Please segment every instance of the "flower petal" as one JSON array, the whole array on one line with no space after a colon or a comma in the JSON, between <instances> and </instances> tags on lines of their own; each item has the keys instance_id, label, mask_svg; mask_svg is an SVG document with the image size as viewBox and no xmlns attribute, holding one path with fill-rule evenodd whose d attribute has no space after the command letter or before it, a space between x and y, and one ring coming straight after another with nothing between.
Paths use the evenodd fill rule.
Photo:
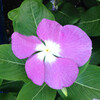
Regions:
<instances>
[{"instance_id":1,"label":"flower petal","mask_svg":"<svg viewBox=\"0 0 100 100\"><path fill-rule=\"evenodd\" d=\"M29 78L33 81L32 82L38 85L42 85L44 81L44 66L43 61L39 60L37 56L37 54L34 55L27 60L25 65L25 69L28 77Z\"/></svg>"},{"instance_id":2,"label":"flower petal","mask_svg":"<svg viewBox=\"0 0 100 100\"><path fill-rule=\"evenodd\" d=\"M29 57L30 56L35 52L37 51L35 49L37 44L41 43L41 42L37 37L33 36L26 36L21 34L17 32L14 32L12 35L11 39L12 38L11 44L12 42L12 50L16 57L20 58L18 59L23 59Z\"/></svg>"},{"instance_id":3,"label":"flower petal","mask_svg":"<svg viewBox=\"0 0 100 100\"><path fill-rule=\"evenodd\" d=\"M37 35L38 35L40 39L45 40L54 40L52 41L59 39L57 38L59 35L59 33L62 27L60 24L55 21L52 21L47 19L43 19L40 23L37 28Z\"/></svg>"},{"instance_id":4,"label":"flower petal","mask_svg":"<svg viewBox=\"0 0 100 100\"><path fill-rule=\"evenodd\" d=\"M64 57L72 59L74 61L80 66L84 65L89 59L91 55L92 43L90 39L86 33L78 27L73 25L67 25L63 27L60 34L59 41L61 48L62 52L60 52L61 57Z\"/></svg>"},{"instance_id":5,"label":"flower petal","mask_svg":"<svg viewBox=\"0 0 100 100\"><path fill-rule=\"evenodd\" d=\"M51 64L52 63L49 63L45 62L45 80L46 84L48 84L51 88L58 89L62 89L62 88L71 86L75 81L78 75L78 68L77 64L72 61L73 60L62 58L57 58L56 61Z\"/></svg>"}]
</instances>

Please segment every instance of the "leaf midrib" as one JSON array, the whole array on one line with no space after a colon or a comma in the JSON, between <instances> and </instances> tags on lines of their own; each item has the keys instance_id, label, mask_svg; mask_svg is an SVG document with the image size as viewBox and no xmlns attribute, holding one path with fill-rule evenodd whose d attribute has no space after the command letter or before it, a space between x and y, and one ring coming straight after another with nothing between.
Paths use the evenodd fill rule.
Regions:
<instances>
[{"instance_id":1,"label":"leaf midrib","mask_svg":"<svg viewBox=\"0 0 100 100\"><path fill-rule=\"evenodd\" d=\"M100 21L100 19L94 19L96 20L86 21L81 22L78 24L85 24L88 23L86 24L96 22Z\"/></svg>"},{"instance_id":2,"label":"leaf midrib","mask_svg":"<svg viewBox=\"0 0 100 100\"><path fill-rule=\"evenodd\" d=\"M93 87L88 86L83 84L76 81L74 82L79 85L92 90L99 91L100 93L100 90Z\"/></svg>"},{"instance_id":3,"label":"leaf midrib","mask_svg":"<svg viewBox=\"0 0 100 100\"><path fill-rule=\"evenodd\" d=\"M71 17L65 13L61 11L57 11L67 17Z\"/></svg>"},{"instance_id":4,"label":"leaf midrib","mask_svg":"<svg viewBox=\"0 0 100 100\"><path fill-rule=\"evenodd\" d=\"M33 100L34 100L35 97L39 95L39 93L43 90L46 85L45 83L42 88L41 86L41 89L36 93L32 99Z\"/></svg>"},{"instance_id":5,"label":"leaf midrib","mask_svg":"<svg viewBox=\"0 0 100 100\"><path fill-rule=\"evenodd\" d=\"M14 61L2 59L0 57L0 61L8 62L9 63L21 65L26 65L24 63L14 62Z\"/></svg>"},{"instance_id":6,"label":"leaf midrib","mask_svg":"<svg viewBox=\"0 0 100 100\"><path fill-rule=\"evenodd\" d=\"M34 20L36 28L37 28L37 24L34 12L32 10L32 2L31 4L31 8L32 16Z\"/></svg>"}]
</instances>

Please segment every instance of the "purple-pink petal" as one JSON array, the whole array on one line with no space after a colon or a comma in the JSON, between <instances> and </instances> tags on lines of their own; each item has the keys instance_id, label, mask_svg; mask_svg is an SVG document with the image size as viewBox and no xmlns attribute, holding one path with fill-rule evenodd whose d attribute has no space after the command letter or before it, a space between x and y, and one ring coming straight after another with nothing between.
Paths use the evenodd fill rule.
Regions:
<instances>
[{"instance_id":1,"label":"purple-pink petal","mask_svg":"<svg viewBox=\"0 0 100 100\"><path fill-rule=\"evenodd\" d=\"M35 52L37 51L35 49L37 44L41 43L41 42L37 37L33 36L26 36L21 34L17 32L15 32L13 33L11 39L12 37L11 45L12 43L12 50L16 57L20 58L18 59L23 59L29 57L30 56Z\"/></svg>"},{"instance_id":2,"label":"purple-pink petal","mask_svg":"<svg viewBox=\"0 0 100 100\"><path fill-rule=\"evenodd\" d=\"M76 63L69 59L61 58L57 58L57 60L53 63L52 64L50 63L45 62L45 80L46 84L52 88L57 89L62 89L62 88L71 86L75 81L78 75L78 71L79 73L78 68L78 67Z\"/></svg>"},{"instance_id":3,"label":"purple-pink petal","mask_svg":"<svg viewBox=\"0 0 100 100\"><path fill-rule=\"evenodd\" d=\"M55 21L54 21L47 19L43 19L40 23L37 28L37 35L38 35L40 39L45 40L43 41L48 40L57 41L58 37L59 37L59 33L62 28L62 26L58 23Z\"/></svg>"},{"instance_id":4,"label":"purple-pink petal","mask_svg":"<svg viewBox=\"0 0 100 100\"><path fill-rule=\"evenodd\" d=\"M61 47L61 51L62 50L60 54L61 56L62 57L69 58L76 62L78 65L79 66L81 66L85 64L89 59L91 55L92 43L90 39L86 33L78 27L73 25L67 25L63 27L60 34L59 38L59 42Z\"/></svg>"},{"instance_id":5,"label":"purple-pink petal","mask_svg":"<svg viewBox=\"0 0 100 100\"><path fill-rule=\"evenodd\" d=\"M42 85L44 82L44 65L43 61L39 60L37 55L33 55L32 57L28 58L28 59L25 64L25 68L28 78L32 80L32 82L38 85Z\"/></svg>"}]
</instances>

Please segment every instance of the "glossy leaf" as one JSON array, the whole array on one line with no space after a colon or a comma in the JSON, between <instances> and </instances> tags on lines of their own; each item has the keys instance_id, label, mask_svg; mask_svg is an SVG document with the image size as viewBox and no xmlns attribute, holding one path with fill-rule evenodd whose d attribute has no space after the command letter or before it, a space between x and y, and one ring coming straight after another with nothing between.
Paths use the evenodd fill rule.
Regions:
<instances>
[{"instance_id":1,"label":"glossy leaf","mask_svg":"<svg viewBox=\"0 0 100 100\"><path fill-rule=\"evenodd\" d=\"M24 86L19 93L18 98L17 96L17 100L54 100L54 99L56 95L56 90L54 90L50 88L45 84L41 85L43 86L38 86L34 84L31 82L30 82Z\"/></svg>"},{"instance_id":2,"label":"glossy leaf","mask_svg":"<svg viewBox=\"0 0 100 100\"><path fill-rule=\"evenodd\" d=\"M61 24L63 25L70 24L74 24L79 20L80 16L78 10L74 7L75 6L69 3L63 3L65 4L61 5L61 7L59 7L58 11L54 12L53 14L55 15L55 19Z\"/></svg>"},{"instance_id":3,"label":"glossy leaf","mask_svg":"<svg viewBox=\"0 0 100 100\"><path fill-rule=\"evenodd\" d=\"M89 36L100 36L100 7L99 6L91 8L84 13L83 14L81 17L80 21L78 25L78 26L84 30Z\"/></svg>"},{"instance_id":4,"label":"glossy leaf","mask_svg":"<svg viewBox=\"0 0 100 100\"><path fill-rule=\"evenodd\" d=\"M37 1L38 0L27 0L23 1L23 2L19 8L19 10L16 16L14 17L13 22L14 31L27 35L36 35L36 30L38 25L43 18L45 18L49 19L54 20L54 16L52 14L42 3Z\"/></svg>"},{"instance_id":5,"label":"glossy leaf","mask_svg":"<svg viewBox=\"0 0 100 100\"><path fill-rule=\"evenodd\" d=\"M6 44L4 45L0 45L0 78L8 80L19 80L28 81L28 79L26 75L25 69L25 65L23 64L25 64L25 60L21 60L17 58L16 58L11 49L11 45L10 44Z\"/></svg>"},{"instance_id":6,"label":"glossy leaf","mask_svg":"<svg viewBox=\"0 0 100 100\"><path fill-rule=\"evenodd\" d=\"M100 99L100 67L93 65L89 65L86 71L78 77L76 81L71 87L67 88L68 92L68 100L93 100L93 98L95 98Z\"/></svg>"}]
</instances>

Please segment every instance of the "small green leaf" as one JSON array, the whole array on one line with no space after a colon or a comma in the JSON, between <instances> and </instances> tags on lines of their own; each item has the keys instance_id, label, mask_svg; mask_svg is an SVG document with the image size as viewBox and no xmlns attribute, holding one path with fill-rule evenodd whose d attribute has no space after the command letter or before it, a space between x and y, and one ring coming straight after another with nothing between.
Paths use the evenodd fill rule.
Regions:
<instances>
[{"instance_id":1,"label":"small green leaf","mask_svg":"<svg viewBox=\"0 0 100 100\"><path fill-rule=\"evenodd\" d=\"M67 97L67 88L63 88L62 90L61 88L62 93Z\"/></svg>"},{"instance_id":2,"label":"small green leaf","mask_svg":"<svg viewBox=\"0 0 100 100\"><path fill-rule=\"evenodd\" d=\"M100 36L100 8L98 5L97 7L93 7L88 10L84 13L83 14L81 17L80 22L79 21L78 26L84 30L89 36Z\"/></svg>"},{"instance_id":3,"label":"small green leaf","mask_svg":"<svg viewBox=\"0 0 100 100\"><path fill-rule=\"evenodd\" d=\"M8 17L10 20L14 20L14 19L18 14L19 8L15 8L17 9L14 9L8 12Z\"/></svg>"},{"instance_id":4,"label":"small green leaf","mask_svg":"<svg viewBox=\"0 0 100 100\"><path fill-rule=\"evenodd\" d=\"M11 49L11 45L10 44L6 44L4 45L0 45L0 77L1 79L12 80L22 80L26 82L28 81L28 80L25 70L25 60L21 60L16 57L15 56L12 51Z\"/></svg>"},{"instance_id":5,"label":"small green leaf","mask_svg":"<svg viewBox=\"0 0 100 100\"><path fill-rule=\"evenodd\" d=\"M67 88L63 88L63 90L59 90L57 91L61 97L65 100L66 100L68 95Z\"/></svg>"},{"instance_id":6,"label":"small green leaf","mask_svg":"<svg viewBox=\"0 0 100 100\"><path fill-rule=\"evenodd\" d=\"M45 84L41 85L43 86L38 86L34 84L31 82L30 82L24 86L21 90L18 95L17 100L54 100L54 99L56 95L56 90L54 90L49 87Z\"/></svg>"}]
</instances>

